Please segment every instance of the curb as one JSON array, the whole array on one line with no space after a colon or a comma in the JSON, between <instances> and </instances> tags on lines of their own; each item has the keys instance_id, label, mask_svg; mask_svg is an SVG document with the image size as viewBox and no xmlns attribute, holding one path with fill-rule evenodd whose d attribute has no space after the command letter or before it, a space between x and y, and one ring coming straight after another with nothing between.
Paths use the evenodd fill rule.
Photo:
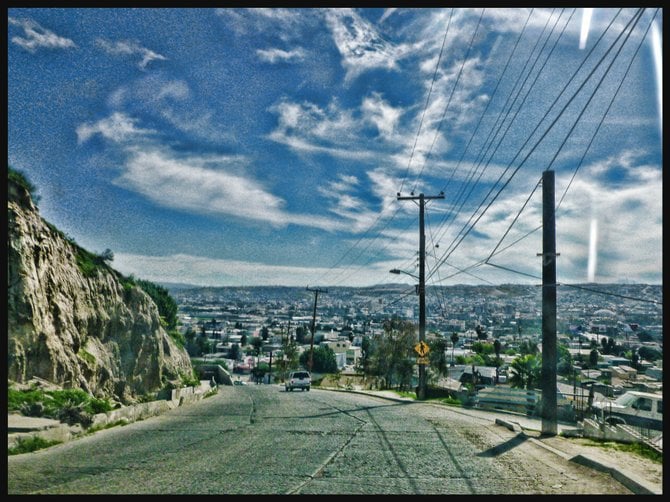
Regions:
<instances>
[{"instance_id":1,"label":"curb","mask_svg":"<svg viewBox=\"0 0 670 502\"><path fill-rule=\"evenodd\" d=\"M573 462L602 472L610 474L614 479L618 481L633 492L635 494L644 494L649 495L662 494L662 491L657 493L653 491L627 476L619 470L581 454L579 454L569 459Z\"/></svg>"},{"instance_id":2,"label":"curb","mask_svg":"<svg viewBox=\"0 0 670 502\"><path fill-rule=\"evenodd\" d=\"M495 423L503 426L512 431L520 433L527 437L537 445L567 460L592 469L609 474L613 478L630 490L635 494L653 495L658 494L662 494L662 491L656 492L631 478L618 469L600 461L594 459L588 455L580 454L573 456L560 451L540 441L533 437L527 436L523 428L517 422L509 422L502 419L496 418Z\"/></svg>"},{"instance_id":3,"label":"curb","mask_svg":"<svg viewBox=\"0 0 670 502\"><path fill-rule=\"evenodd\" d=\"M91 427L100 427L103 431L106 425L116 422L130 423L160 415L169 410L195 402L204 398L211 389L207 381L199 387L190 387L190 391L177 394L174 399L166 400L159 400L127 406L108 412L94 415ZM8 449L15 447L22 440L33 438L39 438L49 441L56 441L60 444L74 440L89 434L95 434L98 430L91 432L82 428L80 424L70 425L51 419L19 416L20 420L23 424L18 423L8 424Z\"/></svg>"}]
</instances>

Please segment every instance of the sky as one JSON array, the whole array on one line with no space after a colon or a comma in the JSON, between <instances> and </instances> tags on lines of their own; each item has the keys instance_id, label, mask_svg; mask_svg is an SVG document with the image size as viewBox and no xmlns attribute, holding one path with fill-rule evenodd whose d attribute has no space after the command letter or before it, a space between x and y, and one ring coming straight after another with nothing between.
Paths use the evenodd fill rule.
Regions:
<instances>
[{"instance_id":1,"label":"sky","mask_svg":"<svg viewBox=\"0 0 670 502\"><path fill-rule=\"evenodd\" d=\"M541 283L543 242L543 175L554 172L556 273L558 283L662 283L662 10L629 8L419 8L250 8L7 8L8 116L8 165L23 172L38 189L40 214L90 252L114 251L112 266L123 274L164 284L215 286L283 285L312 287L365 286L394 282L415 284L419 273L420 194L424 194L425 276L427 285Z\"/></svg>"}]
</instances>

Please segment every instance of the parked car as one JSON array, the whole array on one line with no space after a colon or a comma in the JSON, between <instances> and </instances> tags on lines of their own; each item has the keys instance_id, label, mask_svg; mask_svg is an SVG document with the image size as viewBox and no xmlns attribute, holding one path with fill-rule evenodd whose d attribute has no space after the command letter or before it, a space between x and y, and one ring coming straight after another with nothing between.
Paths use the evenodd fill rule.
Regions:
<instances>
[{"instance_id":1,"label":"parked car","mask_svg":"<svg viewBox=\"0 0 670 502\"><path fill-rule=\"evenodd\" d=\"M285 391L292 391L297 388L308 391L310 390L311 382L311 377L309 372L305 371L294 371L289 374L288 378L285 383Z\"/></svg>"},{"instance_id":2,"label":"parked car","mask_svg":"<svg viewBox=\"0 0 670 502\"><path fill-rule=\"evenodd\" d=\"M601 414L606 422L612 424L624 424L658 430L663 430L663 395L637 391L629 391L612 401L597 401L593 403L592 407L599 414Z\"/></svg>"}]
</instances>

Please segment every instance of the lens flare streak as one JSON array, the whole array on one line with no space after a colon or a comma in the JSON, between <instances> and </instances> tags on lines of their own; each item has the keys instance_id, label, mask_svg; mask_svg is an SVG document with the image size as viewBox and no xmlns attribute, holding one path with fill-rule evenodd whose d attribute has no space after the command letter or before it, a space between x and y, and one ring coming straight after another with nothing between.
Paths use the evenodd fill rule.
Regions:
<instances>
[{"instance_id":1,"label":"lens flare streak","mask_svg":"<svg viewBox=\"0 0 670 502\"><path fill-rule=\"evenodd\" d=\"M579 45L579 49L582 50L586 47L586 44L590 28L592 14L594 9L592 8L583 8L583 14L581 28L580 40Z\"/></svg>"},{"instance_id":2,"label":"lens flare streak","mask_svg":"<svg viewBox=\"0 0 670 502\"><path fill-rule=\"evenodd\" d=\"M659 129L662 136L662 96L663 92L662 79L662 43L661 36L657 21L654 21L652 25L652 50L655 67L657 90L657 94L659 118Z\"/></svg>"}]
</instances>

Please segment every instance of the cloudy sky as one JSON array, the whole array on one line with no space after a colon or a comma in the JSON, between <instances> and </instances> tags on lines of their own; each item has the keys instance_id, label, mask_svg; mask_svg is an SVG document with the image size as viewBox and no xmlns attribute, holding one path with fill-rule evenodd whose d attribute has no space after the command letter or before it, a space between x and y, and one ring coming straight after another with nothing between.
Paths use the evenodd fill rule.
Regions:
<instances>
[{"instance_id":1,"label":"cloudy sky","mask_svg":"<svg viewBox=\"0 0 670 502\"><path fill-rule=\"evenodd\" d=\"M36 184L41 215L92 252L114 251L113 266L122 273L157 282L216 285L364 286L389 282L414 283L418 272L419 202L398 197L445 195L425 202L426 274L428 284L540 283L542 271L542 175L547 169L555 172L557 280L563 283L662 282L662 11L655 9L480 9L181 9L9 8L8 15L8 163ZM389 275L393 267L408 274Z\"/></svg>"}]
</instances>

